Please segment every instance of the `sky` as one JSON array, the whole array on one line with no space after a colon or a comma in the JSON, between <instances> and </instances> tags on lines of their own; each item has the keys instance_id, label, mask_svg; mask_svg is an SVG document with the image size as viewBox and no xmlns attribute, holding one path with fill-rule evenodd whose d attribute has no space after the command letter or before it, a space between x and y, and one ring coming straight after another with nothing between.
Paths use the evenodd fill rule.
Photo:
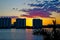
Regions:
<instances>
[{"instance_id":1,"label":"sky","mask_svg":"<svg viewBox=\"0 0 60 40\"><path fill-rule=\"evenodd\" d=\"M25 2L26 4L26 0L0 0L0 16L14 16L12 15L16 16L14 15L18 16L23 12L15 11L17 10L12 10L12 8L18 8L19 10L23 8L28 8L30 7L24 4ZM29 2L28 0L27 2Z\"/></svg>"},{"instance_id":2,"label":"sky","mask_svg":"<svg viewBox=\"0 0 60 40\"><path fill-rule=\"evenodd\" d=\"M33 8L26 4L33 3L37 3L36 0L0 0L0 16L16 16L14 15L19 16L24 13L20 11L16 11L18 10L23 9ZM12 10L12 8L16 8L16 10ZM44 0L37 0L40 1L46 1ZM49 0L49 1L50 1L51 0Z\"/></svg>"},{"instance_id":3,"label":"sky","mask_svg":"<svg viewBox=\"0 0 60 40\"><path fill-rule=\"evenodd\" d=\"M47 20L50 20L50 22L48 24L50 23L51 24L52 22L51 21L53 18L50 17L54 17L54 19L56 19L57 20L57 24L60 24L60 21L59 20L60 20L60 5L59 2L60 2L60 0L58 2L57 1L55 3L52 3L53 5L50 4L50 2L43 2L46 1L46 0L0 0L0 16L22 16L22 17L28 17L26 22L29 23L28 21L30 20L31 21L32 21L31 18L37 18L37 17L41 17L44 23L44 24L47 24L48 21ZM30 24L26 24L26 25L30 25L30 26L32 25L31 23L33 22L30 22ZM52 0L47 0L47 1L52 1ZM56 4L56 3L58 3ZM40 4L41 3L41 4ZM30 18L30 19L29 19ZM46 22L45 21L46 21Z\"/></svg>"},{"instance_id":4,"label":"sky","mask_svg":"<svg viewBox=\"0 0 60 40\"><path fill-rule=\"evenodd\" d=\"M31 2L33 0L29 1L31 0L0 0L0 16L21 16L20 15L24 13L22 12L20 12L16 10L12 10L12 8L18 8L18 10L22 9L26 9L27 7L27 9L31 7L25 4L32 3L35 1Z\"/></svg>"}]
</instances>

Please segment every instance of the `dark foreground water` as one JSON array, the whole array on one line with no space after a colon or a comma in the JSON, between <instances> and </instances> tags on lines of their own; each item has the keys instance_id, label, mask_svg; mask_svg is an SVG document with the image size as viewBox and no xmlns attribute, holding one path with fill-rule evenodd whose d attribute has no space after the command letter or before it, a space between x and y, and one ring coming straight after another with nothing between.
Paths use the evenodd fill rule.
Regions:
<instances>
[{"instance_id":1,"label":"dark foreground water","mask_svg":"<svg viewBox=\"0 0 60 40\"><path fill-rule=\"evenodd\" d=\"M0 29L0 40L43 40L43 36L41 35L33 35L32 33L34 29Z\"/></svg>"}]
</instances>

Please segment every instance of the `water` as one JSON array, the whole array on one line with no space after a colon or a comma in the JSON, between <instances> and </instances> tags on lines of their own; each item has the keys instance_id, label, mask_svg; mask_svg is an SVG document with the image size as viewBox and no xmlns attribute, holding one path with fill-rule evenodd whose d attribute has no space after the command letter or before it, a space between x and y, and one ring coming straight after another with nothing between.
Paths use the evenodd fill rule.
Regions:
<instances>
[{"instance_id":1,"label":"water","mask_svg":"<svg viewBox=\"0 0 60 40\"><path fill-rule=\"evenodd\" d=\"M34 29L0 29L0 40L43 40L43 36L41 35L33 35L32 33Z\"/></svg>"}]
</instances>

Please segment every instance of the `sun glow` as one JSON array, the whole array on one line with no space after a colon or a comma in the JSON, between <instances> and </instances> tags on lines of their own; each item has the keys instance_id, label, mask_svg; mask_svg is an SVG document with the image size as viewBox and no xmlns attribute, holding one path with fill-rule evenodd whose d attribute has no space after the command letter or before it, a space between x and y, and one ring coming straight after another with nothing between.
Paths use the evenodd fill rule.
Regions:
<instances>
[{"instance_id":1,"label":"sun glow","mask_svg":"<svg viewBox=\"0 0 60 40\"><path fill-rule=\"evenodd\" d=\"M43 18L42 21L43 19L42 23L43 21L43 25L50 25L51 24L52 25L53 24L53 20L56 20L53 18Z\"/></svg>"},{"instance_id":2,"label":"sun glow","mask_svg":"<svg viewBox=\"0 0 60 40\"><path fill-rule=\"evenodd\" d=\"M60 13L58 12L51 12L52 16L51 14L50 16L55 18L56 20L56 24L60 24Z\"/></svg>"},{"instance_id":3,"label":"sun glow","mask_svg":"<svg viewBox=\"0 0 60 40\"><path fill-rule=\"evenodd\" d=\"M39 17L41 18L38 17L37 19L42 19L42 25L54 24L52 22L53 19L54 21L54 18L43 18ZM31 26L29 27L33 26L33 18L29 18L25 17L26 19L26 26ZM14 24L15 21L16 23L16 18L12 18L12 22L11 20L12 24ZM24 18L24 17L23 16L23 18Z\"/></svg>"},{"instance_id":4,"label":"sun glow","mask_svg":"<svg viewBox=\"0 0 60 40\"><path fill-rule=\"evenodd\" d=\"M11 20L11 24L15 24L13 23L16 22L16 18L12 18Z\"/></svg>"},{"instance_id":5,"label":"sun glow","mask_svg":"<svg viewBox=\"0 0 60 40\"><path fill-rule=\"evenodd\" d=\"M33 23L32 18L26 18L26 26L33 26L33 24L32 21Z\"/></svg>"}]
</instances>

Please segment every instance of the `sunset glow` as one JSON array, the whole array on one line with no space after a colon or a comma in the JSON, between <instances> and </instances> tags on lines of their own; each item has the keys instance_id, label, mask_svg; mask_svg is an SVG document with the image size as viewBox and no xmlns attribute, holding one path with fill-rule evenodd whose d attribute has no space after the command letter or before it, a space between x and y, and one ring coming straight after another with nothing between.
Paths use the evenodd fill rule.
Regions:
<instances>
[{"instance_id":1,"label":"sunset glow","mask_svg":"<svg viewBox=\"0 0 60 40\"><path fill-rule=\"evenodd\" d=\"M46 25L53 24L52 20L56 20L53 18L43 18L39 17L41 18L38 17L38 19L42 19L42 25ZM33 26L33 19L35 18L27 18L26 16L26 26L31 26L29 27ZM13 25L15 21L16 23L16 18L14 18L12 19L12 23ZM57 25L59 23L60 25L60 22L56 21L58 22ZM23 18L25 17L20 17Z\"/></svg>"},{"instance_id":2,"label":"sunset glow","mask_svg":"<svg viewBox=\"0 0 60 40\"><path fill-rule=\"evenodd\" d=\"M12 18L11 20L11 24L15 24L13 23L16 22L16 18Z\"/></svg>"},{"instance_id":3,"label":"sunset glow","mask_svg":"<svg viewBox=\"0 0 60 40\"><path fill-rule=\"evenodd\" d=\"M0 16L18 16L18 18L26 18L26 26L33 26L33 19L35 18L42 19L42 25L46 25L53 24L52 20L56 20L56 24L60 24L60 1L56 1L54 2L53 0L52 4L50 1L52 0L48 0L46 3L45 0L41 0L40 1L39 4L36 0L8 0L10 1L6 0L7 1L3 0L5 1L1 0L0 1L0 14L1 12ZM13 25L15 21L16 23L16 18L12 18L11 22ZM41 1L43 2L41 3L40 4ZM36 4L36 2L37 2L37 3Z\"/></svg>"}]
</instances>

